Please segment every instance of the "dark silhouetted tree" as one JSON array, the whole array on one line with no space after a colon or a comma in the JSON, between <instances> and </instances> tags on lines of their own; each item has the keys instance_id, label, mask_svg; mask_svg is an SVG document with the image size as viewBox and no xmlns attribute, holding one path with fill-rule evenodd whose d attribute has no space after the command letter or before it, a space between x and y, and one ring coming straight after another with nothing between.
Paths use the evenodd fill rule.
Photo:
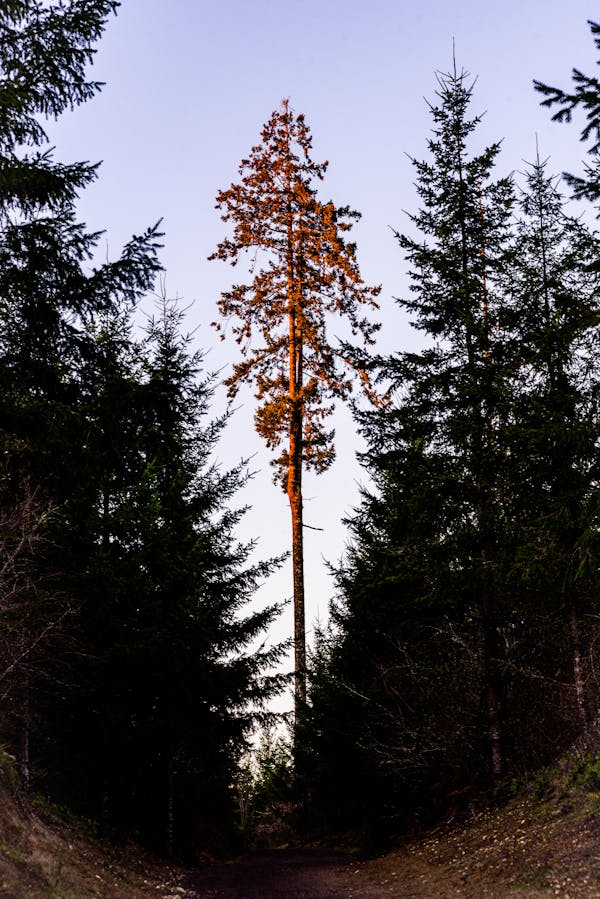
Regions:
<instances>
[{"instance_id":1,"label":"dark silhouetted tree","mask_svg":"<svg viewBox=\"0 0 600 899\"><path fill-rule=\"evenodd\" d=\"M499 150L498 143L475 155L471 148L479 119L468 114L472 90L464 71L438 77L438 102L432 105L433 129L427 161L414 161L420 209L410 217L417 234L396 234L410 266L411 293L399 301L424 336L422 349L374 360L372 367L387 390L387 400L357 416L368 447L360 458L372 481L350 522L351 545L337 573L339 595L332 608L333 632L322 646L311 695L315 724L309 715L308 729L323 748L314 764L331 811L343 779L356 790L356 798L339 796L339 808L373 829L392 826L436 784L439 792L462 787L467 777L500 781L505 762L502 619L505 611L504 558L510 551L504 538L502 499L508 475L505 436L514 361L509 350L501 277L511 257L510 237L515 192L510 178L493 179L492 172Z\"/></svg>"},{"instance_id":2,"label":"dark silhouetted tree","mask_svg":"<svg viewBox=\"0 0 600 899\"><path fill-rule=\"evenodd\" d=\"M593 160L585 166L585 173L583 177L568 173L564 174L565 180L573 189L575 198L586 198L594 202L600 201L600 78L584 74L580 69L574 68L572 72L572 90L568 91L548 85L537 80L534 81L535 89L547 98L542 101L542 105L551 108L557 106L557 110L553 116L553 120L559 122L571 122L574 111L579 110L586 116L586 123L581 132L581 139L584 143L591 140L591 146L588 151ZM600 50L600 25L590 20L588 23L595 42L596 48Z\"/></svg>"},{"instance_id":3,"label":"dark silhouetted tree","mask_svg":"<svg viewBox=\"0 0 600 899\"><path fill-rule=\"evenodd\" d=\"M99 234L89 234L75 217L76 196L96 175L95 165L60 165L44 147L46 137L37 117L54 116L92 97L100 85L84 77L106 18L119 4L100 0L9 0L0 7L0 355L0 549L4 594L0 602L4 643L0 642L0 692L10 686L0 711L0 732L37 785L121 834L136 832L163 850L185 852L231 828L230 793L236 761L260 707L283 681L266 670L279 658L279 649L255 648L277 609L245 612L246 601L277 561L249 562L252 547L237 544L234 533L241 513L229 505L245 476L242 468L222 473L211 458L226 418L206 422L213 387L179 330L180 315L167 304L143 341L132 337L135 306L153 287L159 267L157 225L129 241L116 261L94 264Z\"/></svg>"}]
</instances>

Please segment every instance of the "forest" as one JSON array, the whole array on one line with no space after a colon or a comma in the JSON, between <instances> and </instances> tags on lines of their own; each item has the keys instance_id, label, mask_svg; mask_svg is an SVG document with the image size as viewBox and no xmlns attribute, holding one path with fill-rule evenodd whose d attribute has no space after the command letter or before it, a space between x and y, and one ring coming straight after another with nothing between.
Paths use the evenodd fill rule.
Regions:
<instances>
[{"instance_id":1,"label":"forest","mask_svg":"<svg viewBox=\"0 0 600 899\"><path fill-rule=\"evenodd\" d=\"M537 101L582 144L583 173L558 175L539 152L521 175L500 175L501 141L481 147L475 81L456 61L436 80L424 157L411 159L419 204L394 239L411 286L397 301L419 334L419 345L378 352L380 288L363 280L351 231L360 213L326 198L327 163L314 161L309 120L286 99L257 126L258 144L245 152L230 187L213 187L223 226L213 239L212 265L231 264L231 288L220 297L212 336L230 347L232 368L212 376L182 306L165 291L160 220L129 240L115 259L100 260L102 235L78 220L77 200L102 174L97 164L61 162L48 145L47 122L93 99L102 87L88 72L107 22L121 5L113 0L4 0L0 9L0 747L15 758L23 787L94 821L113 841L135 840L165 856L194 859L203 851L233 852L275 813L298 836L356 833L375 850L477 800L498 801L598 726L600 611L600 243L591 221L600 204L600 80L576 68L563 89L536 81ZM245 383L255 391L255 427L272 458L274 485L289 504L294 628L287 641L269 639L283 605L253 603L257 590L287 558L239 538L248 461L224 469L215 456L236 411L217 409L214 395L222 377L232 399ZM337 445L329 416L346 401L363 444L364 483L358 505L346 513L347 550L333 566L335 588L328 621L307 641L304 564L303 473L322 473L355 447ZM272 701L292 689L294 713L276 714ZM590 43L600 52L600 25L589 21ZM344 339L331 338L331 319L345 322ZM140 304L150 296L154 313L140 316Z\"/></svg>"}]
</instances>

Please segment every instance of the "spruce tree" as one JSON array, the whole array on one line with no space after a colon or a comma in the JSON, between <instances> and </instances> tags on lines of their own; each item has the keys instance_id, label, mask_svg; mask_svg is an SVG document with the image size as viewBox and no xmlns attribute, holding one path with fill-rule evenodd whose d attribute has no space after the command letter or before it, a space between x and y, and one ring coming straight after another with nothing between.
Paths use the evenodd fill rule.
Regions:
<instances>
[{"instance_id":1,"label":"spruce tree","mask_svg":"<svg viewBox=\"0 0 600 899\"><path fill-rule=\"evenodd\" d=\"M499 783L505 768L504 618L506 607L504 571L512 549L504 539L503 496L510 483L505 438L516 361L510 345L502 276L511 258L510 229L514 203L512 180L491 178L500 145L496 144L475 155L470 151L479 119L468 114L472 91L466 72L455 72L438 78L438 102L430 107L434 124L427 161L414 161L421 207L410 219L418 235L396 234L410 266L411 294L399 300L423 335L423 348L374 361L373 369L387 389L387 400L358 418L368 446L361 459L373 482L349 523L353 540L337 575L339 595L332 609L334 627L322 667L325 683L318 676L312 692L317 758L324 762L322 784L328 790L342 768L353 783L361 784L360 797L373 816L371 830L389 814L401 815L422 802L425 791L447 792L464 787L467 780ZM342 752L352 771L334 758L353 738L359 753ZM339 733L334 741L321 713L328 708ZM344 709L344 720L335 713L336 704Z\"/></svg>"},{"instance_id":2,"label":"spruce tree","mask_svg":"<svg viewBox=\"0 0 600 899\"><path fill-rule=\"evenodd\" d=\"M338 596L332 607L332 628L320 641L312 674L308 739L313 751L313 787L333 821L370 826L426 805L432 817L452 797L484 784L489 774L497 786L503 772L545 764L588 723L593 675L585 660L591 636L589 614L597 588L597 301L597 237L568 213L556 183L539 159L528 169L519 203L510 180L490 180L498 145L473 158L468 151L476 120L465 115L471 92L462 73L441 78L430 161L416 163L422 209L411 218L422 237L397 235L411 265L412 296L401 300L425 336L423 349L373 361L388 390L387 402L358 416L368 444L362 460L372 479L348 524L352 541L337 571ZM354 783L357 801L348 800L343 785Z\"/></svg>"},{"instance_id":3,"label":"spruce tree","mask_svg":"<svg viewBox=\"0 0 600 899\"><path fill-rule=\"evenodd\" d=\"M181 314L167 302L151 325L142 347L127 341L122 322L97 330L105 364L89 373L90 469L103 472L89 503L81 556L87 558L86 605L81 621L80 642L88 651L78 664L78 689L59 713L65 723L71 716L77 728L65 727L67 756L81 761L69 771L69 792L86 783L88 811L102 814L105 829L123 836L133 829L162 852L188 854L231 831L232 815L230 791L237 759L257 713L283 680L268 673L281 654L279 649L252 649L278 610L274 607L246 614L244 607L256 587L278 561L249 564L250 546L236 544L234 533L242 512L231 508L231 499L244 480L242 468L222 473L211 458L227 419L207 420L212 392L211 379L200 376L202 360L179 330Z\"/></svg>"},{"instance_id":4,"label":"spruce tree","mask_svg":"<svg viewBox=\"0 0 600 899\"><path fill-rule=\"evenodd\" d=\"M503 298L498 288L499 276L508 260L508 234L515 193L510 179L490 180L499 149L496 143L477 155L470 155L469 141L480 119L467 117L472 91L464 71L439 78L439 105L431 107L435 133L428 143L432 161L415 162L421 210L410 217L424 239L397 234L411 269L412 297L399 302L413 314L415 326L429 336L430 344L421 354L401 354L383 367L387 376L404 389L393 439L406 447L420 439L427 459L442 470L444 494L453 493L449 520L436 527L437 539L445 546L450 584L458 578L472 586L466 607L479 623L480 631L484 704L487 710L491 773L497 782L503 773L501 642L499 635L501 594L498 524L501 519L501 488L505 456L503 438L509 398L510 357L506 352Z\"/></svg>"},{"instance_id":5,"label":"spruce tree","mask_svg":"<svg viewBox=\"0 0 600 899\"><path fill-rule=\"evenodd\" d=\"M574 111L579 110L585 114L586 122L580 136L582 142L592 141L588 151L592 158L591 162L585 166L585 173L583 177L568 173L564 174L565 180L573 189L575 198L586 198L596 203L600 198L600 78L583 73L579 68L573 68L572 73L572 91L554 87L537 80L534 81L535 89L545 97L541 104L547 108L558 107L552 118L558 122L571 122ZM590 31L593 36L596 48L600 50L600 24L589 20Z\"/></svg>"},{"instance_id":6,"label":"spruce tree","mask_svg":"<svg viewBox=\"0 0 600 899\"><path fill-rule=\"evenodd\" d=\"M86 317L117 307L123 298L133 303L151 287L158 269L156 227L131 241L116 262L88 271L88 265L100 235L86 233L84 226L76 222L74 204L79 192L96 177L96 166L87 163L61 164L53 159L40 117L55 117L93 97L102 85L86 77L86 69L95 54L94 44L102 34L107 17L120 5L112 0L71 0L62 4L11 0L0 11L0 288L0 426L10 472L5 472L5 485L14 476L21 459L34 488L55 476L73 484L67 467L75 460L67 444L76 442L77 424L68 410L78 388L76 371L88 350L82 325ZM53 442L63 440L63 461ZM53 491L57 486L47 489L51 500ZM53 469L62 464L62 474Z\"/></svg>"},{"instance_id":7,"label":"spruce tree","mask_svg":"<svg viewBox=\"0 0 600 899\"><path fill-rule=\"evenodd\" d=\"M581 542L588 530L595 499L598 430L597 421L597 373L598 274L594 271L598 250L597 238L580 220L568 215L556 178L547 175L547 164L538 158L527 170L514 237L516 256L508 272L507 291L511 298L511 312L520 361L508 447L509 456L518 461L518 489L512 493L510 515L520 533L513 588L521 598L520 611L513 624L513 652L520 652L517 635L522 624L530 634L523 641L531 657L513 661L522 670L532 670L541 665L548 683L548 700L552 702L551 678L573 683L573 692L562 727L569 732L586 725L588 717L580 622L593 587L594 576L590 567L581 566ZM570 635L571 653L564 650Z\"/></svg>"},{"instance_id":8,"label":"spruce tree","mask_svg":"<svg viewBox=\"0 0 600 899\"><path fill-rule=\"evenodd\" d=\"M283 680L268 673L280 650L252 648L277 610L244 612L246 600L277 561L249 562L250 547L237 544L234 533L241 513L229 505L244 476L242 469L222 473L210 460L225 419L206 424L212 382L199 373L200 362L179 333L179 315L167 306L142 343L132 336L133 313L138 301L152 289L158 270L159 226L131 239L115 262L93 265L99 234L89 234L77 220L74 205L78 192L96 176L94 165L62 166L47 151L39 116L53 116L91 97L100 86L84 75L107 15L119 4L81 0L52 3L15 0L0 9L0 176L3 188L0 215L0 521L12 529L0 545L14 602L0 606L13 645L0 657L11 675L11 695L0 706L0 734L31 772L31 783L103 823L109 833L128 835L135 831L162 850L182 853L232 827L230 791L236 760L259 709ZM49 628L64 609L70 612L63 631ZM26 553L13 553L19 532L28 536ZM26 497L37 499L27 519ZM19 647L28 651L22 664Z\"/></svg>"},{"instance_id":9,"label":"spruce tree","mask_svg":"<svg viewBox=\"0 0 600 899\"><path fill-rule=\"evenodd\" d=\"M325 420L333 410L332 400L347 398L351 389L352 361L330 342L327 327L328 315L336 314L348 321L353 334L369 344L376 327L360 314L361 306L374 306L379 289L366 287L359 273L355 245L344 238L359 213L318 200L316 184L324 178L328 163L315 163L310 156L312 137L303 115L295 117L286 100L280 110L274 112L262 131L262 141L240 165L241 180L217 195L217 207L223 211L222 219L233 224L233 236L222 241L212 256L235 264L248 253L252 261L250 283L240 283L224 294L218 304L222 320L216 326L224 335L233 319L232 332L241 348L242 357L226 382L233 397L243 382L254 383L259 404L255 417L256 428L271 450L285 445L274 463L291 509L294 604L295 694L297 716L304 702L306 668L304 592L302 470L326 471L334 459L333 431L326 431Z\"/></svg>"},{"instance_id":10,"label":"spruce tree","mask_svg":"<svg viewBox=\"0 0 600 899\"><path fill-rule=\"evenodd\" d=\"M0 11L0 219L3 225L12 213L59 212L76 198L80 190L94 178L96 167L85 163L66 165L54 161L40 117L58 118L62 113L90 99L101 88L101 83L87 79L86 70L95 53L94 45L101 36L107 19L121 5L115 0L69 0L47 3L40 0L5 0Z\"/></svg>"},{"instance_id":11,"label":"spruce tree","mask_svg":"<svg viewBox=\"0 0 600 899\"><path fill-rule=\"evenodd\" d=\"M79 448L86 429L80 414L80 369L89 347L83 324L85 317L118 304L124 295L133 300L149 288L158 269L156 228L133 240L117 262L86 271L98 235L91 235L75 220L74 203L79 191L95 177L96 167L87 163L64 165L54 161L40 118L55 117L92 97L101 86L85 75L108 16L119 5L111 1L49 3L11 0L0 8L0 351L0 513L6 521L14 520L21 510L31 510L31 497L35 497L35 519L47 521L42 540L35 540L36 551L28 554L28 581L35 586L26 599L27 614L21 616L25 644L35 648L13 672L13 706L29 709L22 719L22 762L28 768L31 726L41 719L38 709L46 703L46 691L52 692L64 677L65 640L74 620L71 614L83 601L72 576L74 534L64 506L87 474L80 464ZM6 697L2 718L3 729L14 735L10 697ZM59 629L61 642L50 647Z\"/></svg>"}]
</instances>

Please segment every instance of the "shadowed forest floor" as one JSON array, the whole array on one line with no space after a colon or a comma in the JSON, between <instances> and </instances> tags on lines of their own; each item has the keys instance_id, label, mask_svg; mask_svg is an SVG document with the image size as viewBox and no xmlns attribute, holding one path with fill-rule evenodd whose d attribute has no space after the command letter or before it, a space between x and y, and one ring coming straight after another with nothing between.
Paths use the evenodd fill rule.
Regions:
<instances>
[{"instance_id":1,"label":"shadowed forest floor","mask_svg":"<svg viewBox=\"0 0 600 899\"><path fill-rule=\"evenodd\" d=\"M177 882L188 899L238 897L242 899L310 899L401 897L432 899L448 897L529 897L558 896L568 899L583 897L600 897L600 817L588 809L545 809L527 802L516 802L499 812L483 814L467 826L448 828L378 859L358 861L324 850L278 850L250 855L234 864L216 866L186 875Z\"/></svg>"},{"instance_id":2,"label":"shadowed forest floor","mask_svg":"<svg viewBox=\"0 0 600 899\"><path fill-rule=\"evenodd\" d=\"M5 767L0 778L0 898L5 899L178 899L326 899L398 897L433 899L448 897L533 897L558 896L564 899L600 898L600 784L570 784L568 767L539 779L520 796L499 809L479 812L464 824L444 824L422 838L377 859L361 860L329 848L284 848L253 852L230 862L187 867L166 864L134 847L112 847L98 840L81 828L50 814L48 809L33 809Z\"/></svg>"}]
</instances>

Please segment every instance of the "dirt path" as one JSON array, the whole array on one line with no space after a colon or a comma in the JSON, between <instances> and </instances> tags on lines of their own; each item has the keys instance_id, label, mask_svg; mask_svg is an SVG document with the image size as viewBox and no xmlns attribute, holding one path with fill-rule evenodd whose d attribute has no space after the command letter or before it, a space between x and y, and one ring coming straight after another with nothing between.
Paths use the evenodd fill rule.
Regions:
<instances>
[{"instance_id":1,"label":"dirt path","mask_svg":"<svg viewBox=\"0 0 600 899\"><path fill-rule=\"evenodd\" d=\"M191 874L179 883L185 890L185 899L204 899L210 897L219 897L223 899L340 899L344 897L374 897L395 895L384 888L380 892L375 884L365 880L363 866L349 861L348 856L323 850L272 850L252 854L235 863L211 867Z\"/></svg>"},{"instance_id":2,"label":"dirt path","mask_svg":"<svg viewBox=\"0 0 600 899\"><path fill-rule=\"evenodd\" d=\"M600 818L567 821L555 817L526 819L524 808L517 804L497 815L484 815L472 827L460 828L411 844L384 857L358 862L336 851L284 849L253 853L233 863L213 866L188 872L178 878L178 891L160 899L326 899L455 899L540 899L545 896L566 899L600 899Z\"/></svg>"},{"instance_id":3,"label":"dirt path","mask_svg":"<svg viewBox=\"0 0 600 899\"><path fill-rule=\"evenodd\" d=\"M194 872L179 880L185 899L305 899L381 899L385 897L400 897L409 899L441 899L458 896L504 896L508 893L477 889L475 894L456 871L422 861L405 852L399 852L381 859L357 862L342 854L321 850L274 850L255 853L234 863L210 867ZM510 890L511 897L547 895L536 892L520 893ZM175 893L168 899L177 899Z\"/></svg>"}]
</instances>

